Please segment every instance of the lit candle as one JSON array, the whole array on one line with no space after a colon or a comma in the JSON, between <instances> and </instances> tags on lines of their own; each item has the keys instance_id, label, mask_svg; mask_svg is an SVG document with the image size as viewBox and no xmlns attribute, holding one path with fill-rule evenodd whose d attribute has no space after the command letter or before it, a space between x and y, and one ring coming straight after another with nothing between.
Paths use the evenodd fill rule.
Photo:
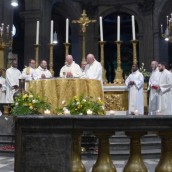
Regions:
<instances>
[{"instance_id":1,"label":"lit candle","mask_svg":"<svg viewBox=\"0 0 172 172\"><path fill-rule=\"evenodd\" d=\"M2 38L2 27L0 27L0 35Z\"/></svg>"},{"instance_id":2,"label":"lit candle","mask_svg":"<svg viewBox=\"0 0 172 172\"><path fill-rule=\"evenodd\" d=\"M7 28L7 34L9 34L9 26L8 24L6 30Z\"/></svg>"},{"instance_id":3,"label":"lit candle","mask_svg":"<svg viewBox=\"0 0 172 172\"><path fill-rule=\"evenodd\" d=\"M103 41L103 26L102 17L99 18L100 24L100 41Z\"/></svg>"},{"instance_id":4,"label":"lit candle","mask_svg":"<svg viewBox=\"0 0 172 172\"><path fill-rule=\"evenodd\" d=\"M117 41L120 41L120 16L118 16L117 19Z\"/></svg>"},{"instance_id":5,"label":"lit candle","mask_svg":"<svg viewBox=\"0 0 172 172\"><path fill-rule=\"evenodd\" d=\"M136 36L135 33L136 35L135 30L135 19L133 15L132 17L132 30L133 40L136 40Z\"/></svg>"},{"instance_id":6,"label":"lit candle","mask_svg":"<svg viewBox=\"0 0 172 172\"><path fill-rule=\"evenodd\" d=\"M66 22L66 43L69 43L69 19L67 17Z\"/></svg>"},{"instance_id":7,"label":"lit candle","mask_svg":"<svg viewBox=\"0 0 172 172\"><path fill-rule=\"evenodd\" d=\"M36 42L37 46L39 43L39 29L40 25L39 21L37 21L36 32Z\"/></svg>"},{"instance_id":8,"label":"lit candle","mask_svg":"<svg viewBox=\"0 0 172 172\"><path fill-rule=\"evenodd\" d=\"M50 44L53 44L53 30L54 24L53 20L51 20L51 24L50 35Z\"/></svg>"}]
</instances>

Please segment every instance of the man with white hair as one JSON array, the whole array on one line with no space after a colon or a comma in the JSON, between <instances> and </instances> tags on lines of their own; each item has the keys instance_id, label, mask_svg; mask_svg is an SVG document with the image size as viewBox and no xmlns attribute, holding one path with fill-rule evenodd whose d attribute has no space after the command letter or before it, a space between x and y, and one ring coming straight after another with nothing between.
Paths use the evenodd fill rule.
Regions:
<instances>
[{"instance_id":1,"label":"man with white hair","mask_svg":"<svg viewBox=\"0 0 172 172\"><path fill-rule=\"evenodd\" d=\"M95 58L93 54L88 54L87 57L87 64L85 68L85 74L86 78L92 79L96 79L102 82L102 67L100 63L101 62L98 62Z\"/></svg>"},{"instance_id":2,"label":"man with white hair","mask_svg":"<svg viewBox=\"0 0 172 172\"><path fill-rule=\"evenodd\" d=\"M158 62L156 61L152 61L151 64L152 71L149 81L148 90L150 90L149 101L149 115L155 115L157 110L158 110L159 97L157 89L158 88L160 75L161 74L158 68Z\"/></svg>"},{"instance_id":3,"label":"man with white hair","mask_svg":"<svg viewBox=\"0 0 172 172\"><path fill-rule=\"evenodd\" d=\"M36 69L36 76L39 80L40 79L52 78L52 74L51 73L47 68L47 62L44 60L42 60L39 67Z\"/></svg>"},{"instance_id":4,"label":"man with white hair","mask_svg":"<svg viewBox=\"0 0 172 172\"><path fill-rule=\"evenodd\" d=\"M80 66L73 61L73 59L72 55L67 55L66 60L66 65L63 66L60 71L60 77L72 78L75 77L81 77L82 73Z\"/></svg>"}]
</instances>

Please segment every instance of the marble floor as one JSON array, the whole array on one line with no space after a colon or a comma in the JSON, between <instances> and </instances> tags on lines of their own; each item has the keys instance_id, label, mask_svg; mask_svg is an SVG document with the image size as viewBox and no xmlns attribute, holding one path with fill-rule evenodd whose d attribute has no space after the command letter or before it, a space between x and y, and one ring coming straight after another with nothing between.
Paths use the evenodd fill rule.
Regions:
<instances>
[{"instance_id":1,"label":"marble floor","mask_svg":"<svg viewBox=\"0 0 172 172\"><path fill-rule=\"evenodd\" d=\"M10 157L0 156L0 172L14 172L14 157ZM155 170L155 168L158 162L158 160L144 160L146 167L147 165L148 171L149 172L154 172ZM86 172L91 172L93 164L95 163L95 160L83 160L83 162L86 168ZM125 164L126 164L126 161L113 161L114 165L115 164L117 171L118 172L122 172Z\"/></svg>"}]
</instances>

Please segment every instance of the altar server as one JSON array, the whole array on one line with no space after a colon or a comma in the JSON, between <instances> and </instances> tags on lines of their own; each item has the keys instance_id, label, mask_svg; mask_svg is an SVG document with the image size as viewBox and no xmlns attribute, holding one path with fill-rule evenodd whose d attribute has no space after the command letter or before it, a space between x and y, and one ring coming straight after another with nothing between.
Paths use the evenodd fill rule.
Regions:
<instances>
[{"instance_id":1,"label":"altar server","mask_svg":"<svg viewBox=\"0 0 172 172\"><path fill-rule=\"evenodd\" d=\"M138 115L143 115L144 113L144 94L143 92L144 78L141 72L139 72L137 65L134 64L132 67L132 72L128 77L125 82L129 89L129 99L128 97L129 104L129 108L128 112L129 114Z\"/></svg>"},{"instance_id":2,"label":"altar server","mask_svg":"<svg viewBox=\"0 0 172 172\"><path fill-rule=\"evenodd\" d=\"M158 110L159 99L158 90L157 90L159 83L160 74L161 74L158 68L158 62L154 61L152 61L151 64L152 71L149 81L148 90L150 90L149 101L149 115L155 115L157 110Z\"/></svg>"},{"instance_id":3,"label":"altar server","mask_svg":"<svg viewBox=\"0 0 172 172\"><path fill-rule=\"evenodd\" d=\"M85 68L85 72L86 78L92 79L96 79L102 82L102 68L101 63L96 60L93 54L88 54L87 57L87 64Z\"/></svg>"},{"instance_id":4,"label":"altar server","mask_svg":"<svg viewBox=\"0 0 172 172\"><path fill-rule=\"evenodd\" d=\"M14 94L17 90L19 86L19 80L21 76L21 73L17 68L18 65L17 60L13 60L12 63L11 67L7 69L6 74L6 88L7 86L6 93L6 103L13 103L13 96Z\"/></svg>"},{"instance_id":5,"label":"altar server","mask_svg":"<svg viewBox=\"0 0 172 172\"><path fill-rule=\"evenodd\" d=\"M172 75L165 67L165 63L159 63L159 70L161 74L160 73L159 81L159 85L157 89L159 92L159 107L157 113L157 114L164 115L172 115L172 104L171 99L172 101L172 95L171 91L172 87Z\"/></svg>"},{"instance_id":6,"label":"altar server","mask_svg":"<svg viewBox=\"0 0 172 172\"><path fill-rule=\"evenodd\" d=\"M29 81L37 79L37 77L35 69L36 63L34 59L30 59L29 64L29 66L23 69L22 74L22 78L26 80L27 81Z\"/></svg>"},{"instance_id":7,"label":"altar server","mask_svg":"<svg viewBox=\"0 0 172 172\"><path fill-rule=\"evenodd\" d=\"M67 55L66 60L66 65L63 66L60 71L60 77L72 78L75 77L81 77L82 73L80 66L73 61L73 59L72 55Z\"/></svg>"},{"instance_id":8,"label":"altar server","mask_svg":"<svg viewBox=\"0 0 172 172\"><path fill-rule=\"evenodd\" d=\"M47 69L47 62L44 60L42 60L39 67L36 69L36 76L38 79L42 79L51 78L52 76L51 72Z\"/></svg>"},{"instance_id":9,"label":"altar server","mask_svg":"<svg viewBox=\"0 0 172 172\"><path fill-rule=\"evenodd\" d=\"M6 89L5 78L3 78L2 73L3 75L3 71L4 70L0 69L0 103L5 103L6 101Z\"/></svg>"}]
</instances>

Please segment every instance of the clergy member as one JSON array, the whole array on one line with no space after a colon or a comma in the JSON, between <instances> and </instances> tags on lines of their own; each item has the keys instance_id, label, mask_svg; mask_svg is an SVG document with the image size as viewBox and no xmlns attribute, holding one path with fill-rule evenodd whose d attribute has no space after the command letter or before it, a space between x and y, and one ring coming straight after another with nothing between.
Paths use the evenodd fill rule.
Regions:
<instances>
[{"instance_id":1,"label":"clergy member","mask_svg":"<svg viewBox=\"0 0 172 172\"><path fill-rule=\"evenodd\" d=\"M156 111L158 110L159 97L157 87L158 89L160 74L161 74L158 68L158 62L156 61L152 61L151 64L152 71L149 81L148 90L150 90L149 101L149 115L156 115Z\"/></svg>"},{"instance_id":2,"label":"clergy member","mask_svg":"<svg viewBox=\"0 0 172 172\"><path fill-rule=\"evenodd\" d=\"M133 64L132 68L132 72L128 77L125 82L129 89L129 96L128 100L129 104L129 108L128 112L129 114L138 115L143 115L144 113L144 103L143 92L144 78L141 72L139 72L137 65Z\"/></svg>"},{"instance_id":3,"label":"clergy member","mask_svg":"<svg viewBox=\"0 0 172 172\"><path fill-rule=\"evenodd\" d=\"M29 62L29 66L23 69L22 74L22 78L26 80L27 81L29 81L37 79L36 73L35 69L36 63L34 59L30 59Z\"/></svg>"},{"instance_id":4,"label":"clergy member","mask_svg":"<svg viewBox=\"0 0 172 172\"><path fill-rule=\"evenodd\" d=\"M102 82L102 67L100 63L101 62L98 62L95 58L93 54L88 54L87 57L87 64L85 68L85 74L86 78L92 79L96 79Z\"/></svg>"},{"instance_id":5,"label":"clergy member","mask_svg":"<svg viewBox=\"0 0 172 172\"><path fill-rule=\"evenodd\" d=\"M4 79L2 75L3 73L3 69L0 69L0 103L5 103L6 101L6 90L5 77Z\"/></svg>"},{"instance_id":6,"label":"clergy member","mask_svg":"<svg viewBox=\"0 0 172 172\"><path fill-rule=\"evenodd\" d=\"M7 68L6 75L6 88L7 86L6 93L6 103L13 103L14 99L13 101L13 96L14 94L17 90L19 86L19 79L21 75L21 73L17 68L18 65L17 60L13 60L12 63L11 67L8 70Z\"/></svg>"},{"instance_id":7,"label":"clergy member","mask_svg":"<svg viewBox=\"0 0 172 172\"><path fill-rule=\"evenodd\" d=\"M83 76L85 76L85 70L87 63L86 61L82 61L81 64L82 77Z\"/></svg>"},{"instance_id":8,"label":"clergy member","mask_svg":"<svg viewBox=\"0 0 172 172\"><path fill-rule=\"evenodd\" d=\"M36 76L38 79L42 79L51 78L52 76L51 72L47 69L47 62L44 60L42 60L39 67L35 70L36 72Z\"/></svg>"},{"instance_id":9,"label":"clergy member","mask_svg":"<svg viewBox=\"0 0 172 172\"><path fill-rule=\"evenodd\" d=\"M171 104L172 96L171 92L172 86L172 74L166 69L165 64L165 63L161 62L163 63L159 63L159 70L161 74L160 73L159 81L159 85L157 89L159 92L159 107L157 112L158 116L159 114L162 115L172 115L172 102Z\"/></svg>"},{"instance_id":10,"label":"clergy member","mask_svg":"<svg viewBox=\"0 0 172 172\"><path fill-rule=\"evenodd\" d=\"M80 66L73 61L73 59L72 55L67 55L66 60L66 65L61 68L60 73L60 77L72 78L75 77L81 77L82 74Z\"/></svg>"}]
</instances>

